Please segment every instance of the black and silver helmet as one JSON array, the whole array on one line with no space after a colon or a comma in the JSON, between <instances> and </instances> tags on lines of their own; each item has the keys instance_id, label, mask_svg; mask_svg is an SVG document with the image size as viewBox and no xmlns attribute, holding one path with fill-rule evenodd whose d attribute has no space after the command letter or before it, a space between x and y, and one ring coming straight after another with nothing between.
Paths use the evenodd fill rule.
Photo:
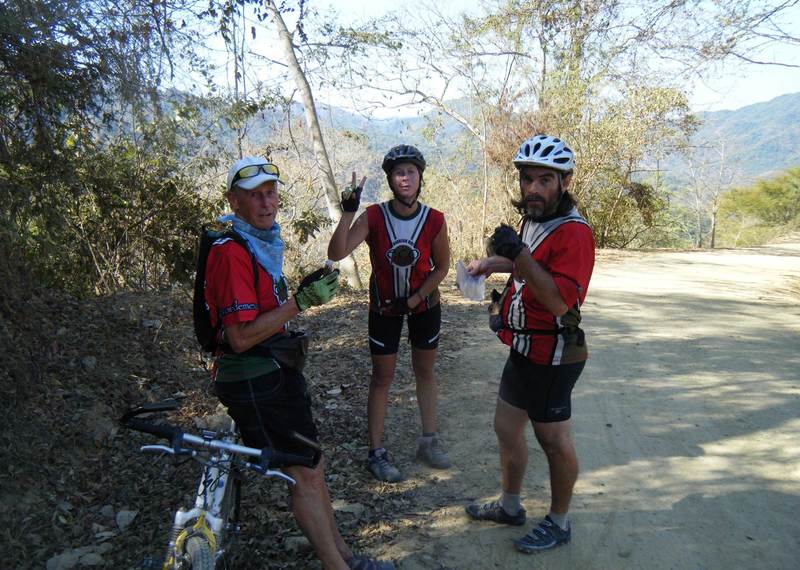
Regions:
<instances>
[{"instance_id":1,"label":"black and silver helmet","mask_svg":"<svg viewBox=\"0 0 800 570\"><path fill-rule=\"evenodd\" d=\"M416 147L409 145L398 145L389 150L385 156L382 163L382 168L388 176L397 163L408 162L414 164L419 170L421 175L424 171L426 166L426 162L424 156Z\"/></svg>"}]
</instances>

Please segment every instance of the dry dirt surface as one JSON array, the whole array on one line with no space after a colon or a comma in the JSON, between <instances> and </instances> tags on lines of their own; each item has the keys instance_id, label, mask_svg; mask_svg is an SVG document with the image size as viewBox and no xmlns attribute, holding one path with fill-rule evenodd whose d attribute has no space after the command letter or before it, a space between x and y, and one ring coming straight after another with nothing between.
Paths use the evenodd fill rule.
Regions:
<instances>
[{"instance_id":1,"label":"dry dirt surface","mask_svg":"<svg viewBox=\"0 0 800 570\"><path fill-rule=\"evenodd\" d=\"M387 421L386 443L407 478L397 486L378 483L365 470L366 397L369 380L365 294L345 291L328 305L307 311L294 325L313 334L308 379L327 463L328 482L342 535L359 550L395 561L400 569L580 568L635 569L797 568L800 551L800 363L800 238L766 247L708 252L600 252L583 317L592 356L573 394L574 434L582 469L572 507L573 541L568 546L532 557L515 552L510 540L528 530L467 521L464 504L495 498L499 491L498 454L491 423L505 350L488 329L486 305L462 300L448 276L444 289L443 336L437 367L440 389L440 428L455 467L436 472L413 462L420 424L407 345L402 345ZM0 517L9 522L0 538L0 555L8 568L139 568L144 556L161 554L173 509L189 501L198 468L138 454L138 446L154 439L120 429L114 420L130 405L184 395L184 409L169 418L193 430L199 416L213 411L216 401L207 391L207 375L192 335L190 298L186 290L127 294L79 301L19 277L25 267L0 254L0 276L8 285L0 299L0 340L7 351L0 372L0 410L6 425L0 433ZM228 559L228 568L280 570L320 568L291 517L285 485L249 478L244 488L242 534ZM532 440L523 501L532 521L546 513L549 497L545 458Z\"/></svg>"},{"instance_id":2,"label":"dry dirt surface","mask_svg":"<svg viewBox=\"0 0 800 570\"><path fill-rule=\"evenodd\" d=\"M411 471L421 499L427 506L379 552L399 560L401 569L569 568L636 569L798 568L800 553L800 315L796 285L800 283L800 243L783 243L759 248L705 252L600 252L583 314L592 356L573 394L573 429L582 471L572 504L573 541L551 552L530 556L515 552L511 543L521 529L468 521L462 507L472 500L485 501L497 497L499 486L498 455L492 420L499 375L507 353L488 330L482 306L449 298L445 318L440 390L442 425L454 466L449 472ZM529 429L530 456L523 499L530 521L546 514L549 503L546 462Z\"/></svg>"}]
</instances>

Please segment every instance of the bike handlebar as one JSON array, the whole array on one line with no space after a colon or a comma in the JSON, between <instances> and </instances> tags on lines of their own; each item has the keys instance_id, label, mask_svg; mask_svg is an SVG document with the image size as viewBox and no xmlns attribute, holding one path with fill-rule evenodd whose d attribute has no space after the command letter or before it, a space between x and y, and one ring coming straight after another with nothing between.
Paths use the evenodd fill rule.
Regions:
<instances>
[{"instance_id":1,"label":"bike handlebar","mask_svg":"<svg viewBox=\"0 0 800 570\"><path fill-rule=\"evenodd\" d=\"M176 426L168 424L155 424L139 418L130 418L123 424L127 427L142 432L151 434L168 440L174 444L179 443L182 438L183 433L181 429Z\"/></svg>"},{"instance_id":2,"label":"bike handlebar","mask_svg":"<svg viewBox=\"0 0 800 570\"><path fill-rule=\"evenodd\" d=\"M124 426L137 431L151 434L169 441L174 454L181 454L182 444L187 443L195 446L213 449L220 449L239 454L257 458L259 464L251 466L255 469L259 468L263 469L299 466L314 467L316 463L316 455L308 456L283 452L267 447L260 449L252 448L216 439L203 438L183 431L180 427L165 423L156 424L140 418L129 417L122 422Z\"/></svg>"}]
</instances>

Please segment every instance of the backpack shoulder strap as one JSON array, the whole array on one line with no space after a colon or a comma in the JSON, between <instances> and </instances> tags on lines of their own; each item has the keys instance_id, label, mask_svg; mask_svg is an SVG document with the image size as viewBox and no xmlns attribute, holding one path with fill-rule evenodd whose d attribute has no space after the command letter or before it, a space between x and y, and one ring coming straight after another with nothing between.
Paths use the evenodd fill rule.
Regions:
<instances>
[{"instance_id":1,"label":"backpack shoulder strap","mask_svg":"<svg viewBox=\"0 0 800 570\"><path fill-rule=\"evenodd\" d=\"M218 225L208 224L202 227L200 238L193 297L193 318L196 337L202 348L208 352L214 352L218 347L217 335L219 324L215 327L211 326L210 317L205 298L205 289L207 262L211 249L219 240L224 238L232 240L244 248L250 255L254 278L254 288L257 294L259 278L258 265L255 255L251 250L245 238L228 227L220 229Z\"/></svg>"}]
</instances>

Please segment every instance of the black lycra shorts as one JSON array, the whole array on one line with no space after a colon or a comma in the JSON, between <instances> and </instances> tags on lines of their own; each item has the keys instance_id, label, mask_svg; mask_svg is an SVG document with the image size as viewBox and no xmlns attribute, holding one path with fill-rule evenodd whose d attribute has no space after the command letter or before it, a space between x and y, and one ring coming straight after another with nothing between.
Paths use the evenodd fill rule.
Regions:
<instances>
[{"instance_id":1,"label":"black lycra shorts","mask_svg":"<svg viewBox=\"0 0 800 570\"><path fill-rule=\"evenodd\" d=\"M542 365L534 363L516 351L511 350L503 371L499 392L500 399L514 407L526 410L529 418L537 422L552 422L565 421L571 417L571 392L585 365L585 361L570 364L556 365Z\"/></svg>"},{"instance_id":2,"label":"black lycra shorts","mask_svg":"<svg viewBox=\"0 0 800 570\"><path fill-rule=\"evenodd\" d=\"M311 403L305 378L302 374L290 369L279 369L255 379L232 382L216 382L215 390L221 402L228 407L228 413L235 421L246 446L261 449L268 446L280 451L301 455L311 456L315 451L299 441L291 434L295 432L315 442L318 442L318 432L312 416Z\"/></svg>"},{"instance_id":3,"label":"black lycra shorts","mask_svg":"<svg viewBox=\"0 0 800 570\"><path fill-rule=\"evenodd\" d=\"M385 355L396 354L398 350L404 317L382 315L373 311L369 311L368 328L370 352L375 355ZM414 348L426 350L436 349L438 345L441 325L441 305L437 304L429 309L420 313L408 315L409 342Z\"/></svg>"}]
</instances>

